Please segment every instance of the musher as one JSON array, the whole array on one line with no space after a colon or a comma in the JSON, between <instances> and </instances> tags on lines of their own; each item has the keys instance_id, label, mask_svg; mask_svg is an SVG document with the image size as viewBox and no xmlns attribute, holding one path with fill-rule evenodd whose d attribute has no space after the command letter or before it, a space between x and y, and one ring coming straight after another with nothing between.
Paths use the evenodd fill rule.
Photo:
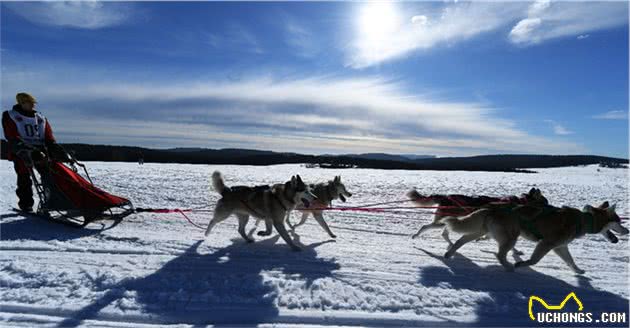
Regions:
<instances>
[{"instance_id":1,"label":"musher","mask_svg":"<svg viewBox=\"0 0 630 328\"><path fill-rule=\"evenodd\" d=\"M17 187L16 192L20 210L32 213L34 202L33 198L32 183L29 167L39 167L49 158L63 162L72 162L71 158L60 145L56 143L50 124L44 116L35 110L36 100L33 96L27 93L17 93L16 102L12 109L2 113L2 124L5 138L8 142L8 159L14 162L14 168L17 175Z\"/></svg>"}]
</instances>

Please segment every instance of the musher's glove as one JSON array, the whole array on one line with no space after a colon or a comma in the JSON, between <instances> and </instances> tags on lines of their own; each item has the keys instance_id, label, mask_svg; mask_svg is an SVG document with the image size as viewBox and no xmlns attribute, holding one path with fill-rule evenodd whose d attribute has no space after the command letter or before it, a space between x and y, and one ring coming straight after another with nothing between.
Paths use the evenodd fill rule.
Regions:
<instances>
[{"instance_id":1,"label":"musher's glove","mask_svg":"<svg viewBox=\"0 0 630 328\"><path fill-rule=\"evenodd\" d=\"M67 163L73 163L74 161L74 160L68 153L64 152L61 161Z\"/></svg>"},{"instance_id":2,"label":"musher's glove","mask_svg":"<svg viewBox=\"0 0 630 328\"><path fill-rule=\"evenodd\" d=\"M45 160L47 156L42 152L38 150L33 150L31 153L31 157L34 162L38 162L43 161Z\"/></svg>"},{"instance_id":3,"label":"musher's glove","mask_svg":"<svg viewBox=\"0 0 630 328\"><path fill-rule=\"evenodd\" d=\"M31 158L31 152L33 152L29 149L20 149L15 153L20 159L25 161L30 162Z\"/></svg>"}]
</instances>

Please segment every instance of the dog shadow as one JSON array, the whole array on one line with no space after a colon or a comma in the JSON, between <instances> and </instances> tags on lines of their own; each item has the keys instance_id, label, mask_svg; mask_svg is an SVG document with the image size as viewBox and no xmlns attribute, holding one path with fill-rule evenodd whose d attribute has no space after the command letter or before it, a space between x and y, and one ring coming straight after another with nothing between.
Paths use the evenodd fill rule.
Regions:
<instances>
[{"instance_id":1,"label":"dog shadow","mask_svg":"<svg viewBox=\"0 0 630 328\"><path fill-rule=\"evenodd\" d=\"M453 290L466 290L486 293L489 297L484 297L477 301L475 312L477 319L474 325L483 327L496 326L509 327L520 326L545 325L529 319L528 308L529 297L533 295L541 297L549 304L558 305L569 293L574 292L583 303L584 311L593 313L593 320L598 319L602 312L613 312L628 313L629 300L620 296L609 292L595 289L591 284L589 278L577 275L578 287L562 280L536 271L531 268L519 268L512 272L506 272L502 266L496 265L481 267L471 260L458 253L451 259L446 259L442 256L420 249L429 256L442 262L445 266L432 266L420 268L420 274L419 283L428 287L434 287L448 284ZM565 307L564 311L576 311L578 306L570 301ZM535 303L533 309L534 313L545 311L541 304ZM565 324L565 326L574 326L580 323ZM627 326L627 323L619 324L611 326ZM554 323L553 326L564 326L560 323ZM606 324L597 323L598 326Z\"/></svg>"},{"instance_id":2,"label":"dog shadow","mask_svg":"<svg viewBox=\"0 0 630 328\"><path fill-rule=\"evenodd\" d=\"M325 242L306 245L301 252L291 252L284 243L277 243L279 235L251 244L235 238L231 245L209 254L199 254L198 249L203 240L192 245L181 255L164 264L159 270L145 277L121 281L117 286L104 286L105 294L85 307L77 311L69 318L60 323L58 327L77 327L85 320L96 317L101 310L111 304L124 309L126 302L123 296L132 294L139 305L143 314L149 314L152 321L162 324L173 324L177 323L194 325L223 324L251 325L274 322L280 313L277 306L278 291L269 281L265 281L266 271L280 271L286 276L303 281L308 286L319 279L331 276L340 266L334 260L318 258L315 249ZM289 307L300 304L288 304Z\"/></svg>"}]
</instances>

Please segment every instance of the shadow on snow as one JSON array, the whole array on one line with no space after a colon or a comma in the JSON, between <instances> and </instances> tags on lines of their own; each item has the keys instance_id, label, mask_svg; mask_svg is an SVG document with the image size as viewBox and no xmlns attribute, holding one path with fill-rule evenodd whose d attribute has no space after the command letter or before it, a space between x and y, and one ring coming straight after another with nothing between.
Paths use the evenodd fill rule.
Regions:
<instances>
[{"instance_id":1,"label":"shadow on snow","mask_svg":"<svg viewBox=\"0 0 630 328\"><path fill-rule=\"evenodd\" d=\"M231 245L209 254L198 254L199 241L192 245L181 255L169 261L156 272L141 278L124 280L113 286L102 286L103 295L88 305L74 313L72 317L60 323L59 327L77 327L84 320L97 317L100 310L117 301L117 307L125 309L124 295L130 292L142 307L143 312L151 314L151 321L162 323L215 324L229 323L254 324L274 321L279 314L275 301L277 297L277 290L268 282L264 281L262 272L272 270L279 270L284 274L303 282L308 286L318 279L331 276L333 271L339 269L339 265L333 260L317 258L315 248L329 241L304 246L302 252L291 252L284 243L276 244L278 236L250 244L235 239ZM295 241L299 243L299 236Z\"/></svg>"},{"instance_id":2,"label":"shadow on snow","mask_svg":"<svg viewBox=\"0 0 630 328\"><path fill-rule=\"evenodd\" d=\"M478 300L475 309L477 320L473 325L478 326L545 326L530 319L528 313L528 302L531 295L539 296L551 305L558 305L570 292L575 292L582 302L584 307L583 311L593 313L593 320L598 319L601 312L619 312L628 314L629 301L621 296L608 292L595 289L591 284L589 278L577 274L578 283L577 287L560 279L538 272L531 268L519 268L511 273L505 271L503 267L497 264L485 267L480 266L458 253L451 259L446 259L441 256L419 249L430 256L442 262L445 266L433 266L420 268L420 284L429 287L435 287L446 283L456 290L468 290L478 292L487 293L488 297ZM603 326L603 323L573 323L566 326ZM577 305L571 301L565 306L564 310L573 312L577 310ZM534 313L545 311L544 307L535 301L533 308ZM627 323L617 323L612 326L627 326ZM548 326L561 326L562 324L553 323Z\"/></svg>"}]
</instances>

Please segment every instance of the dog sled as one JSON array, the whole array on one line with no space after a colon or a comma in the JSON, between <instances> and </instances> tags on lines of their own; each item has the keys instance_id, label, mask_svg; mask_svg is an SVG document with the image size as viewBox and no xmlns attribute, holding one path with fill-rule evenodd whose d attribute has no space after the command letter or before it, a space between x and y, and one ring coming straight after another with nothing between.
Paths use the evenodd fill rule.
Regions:
<instances>
[{"instance_id":1,"label":"dog sled","mask_svg":"<svg viewBox=\"0 0 630 328\"><path fill-rule=\"evenodd\" d=\"M114 220L110 228L118 224L125 217L134 212L134 208L130 200L119 196L113 195L95 186L92 181L85 166L72 158L69 164L52 160L48 160L35 165L27 165L39 200L35 213L26 213L64 224L81 228L92 222L104 220ZM82 168L85 178L80 174L78 167Z\"/></svg>"}]
</instances>

